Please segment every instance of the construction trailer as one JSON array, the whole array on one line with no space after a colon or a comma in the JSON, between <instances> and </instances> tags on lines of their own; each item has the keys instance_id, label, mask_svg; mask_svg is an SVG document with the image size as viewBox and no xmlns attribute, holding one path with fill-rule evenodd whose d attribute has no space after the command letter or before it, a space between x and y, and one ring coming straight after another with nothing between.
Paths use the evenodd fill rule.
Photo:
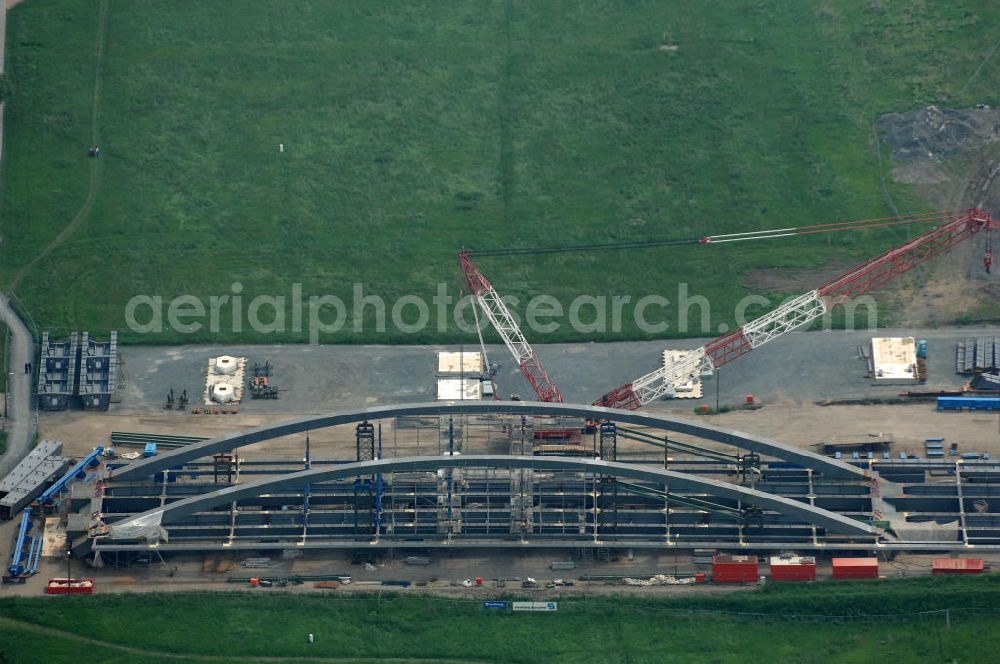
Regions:
<instances>
[{"instance_id":1,"label":"construction trailer","mask_svg":"<svg viewBox=\"0 0 1000 664\"><path fill-rule=\"evenodd\" d=\"M832 570L834 579L871 579L878 578L879 574L879 566L877 558L832 558Z\"/></svg>"},{"instance_id":2,"label":"construction trailer","mask_svg":"<svg viewBox=\"0 0 1000 664\"><path fill-rule=\"evenodd\" d=\"M758 583L759 577L758 560L756 556L742 555L719 554L712 557L712 583Z\"/></svg>"},{"instance_id":3,"label":"construction trailer","mask_svg":"<svg viewBox=\"0 0 1000 664\"><path fill-rule=\"evenodd\" d=\"M816 559L812 557L782 555L770 557L770 569L772 581L816 581Z\"/></svg>"},{"instance_id":4,"label":"construction trailer","mask_svg":"<svg viewBox=\"0 0 1000 664\"><path fill-rule=\"evenodd\" d=\"M932 570L932 574L979 574L985 572L985 564L983 559L979 558L938 558L933 561Z\"/></svg>"}]
</instances>

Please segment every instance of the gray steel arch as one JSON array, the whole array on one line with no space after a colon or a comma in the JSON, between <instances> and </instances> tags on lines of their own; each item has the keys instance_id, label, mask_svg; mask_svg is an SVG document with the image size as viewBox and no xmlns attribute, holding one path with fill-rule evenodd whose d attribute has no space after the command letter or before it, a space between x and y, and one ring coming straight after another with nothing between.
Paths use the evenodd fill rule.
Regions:
<instances>
[{"instance_id":1,"label":"gray steel arch","mask_svg":"<svg viewBox=\"0 0 1000 664\"><path fill-rule=\"evenodd\" d=\"M859 536L870 536L877 533L868 525L855 519L796 500L724 482L678 472L623 463L581 458L492 455L446 455L386 459L346 464L330 468L302 471L233 486L174 502L164 507L149 511L111 525L111 539L132 539L134 535L117 536L123 531L130 532L138 526L165 526L187 516L238 500L289 489L300 490L306 485L361 475L396 472L433 471L444 468L481 467L578 471L668 484L671 490L692 490L738 500L790 516L837 533Z\"/></svg>"},{"instance_id":2,"label":"gray steel arch","mask_svg":"<svg viewBox=\"0 0 1000 664\"><path fill-rule=\"evenodd\" d=\"M852 465L755 435L666 415L637 411L626 411L579 404L511 401L443 401L437 402L392 405L343 411L297 419L235 433L189 445L169 453L136 462L115 471L114 478L118 480L136 479L149 476L195 459L287 435L344 424L409 415L461 414L501 414L584 417L646 426L691 435L755 452L774 456L815 470L827 476L855 480L867 477L867 472Z\"/></svg>"}]
</instances>

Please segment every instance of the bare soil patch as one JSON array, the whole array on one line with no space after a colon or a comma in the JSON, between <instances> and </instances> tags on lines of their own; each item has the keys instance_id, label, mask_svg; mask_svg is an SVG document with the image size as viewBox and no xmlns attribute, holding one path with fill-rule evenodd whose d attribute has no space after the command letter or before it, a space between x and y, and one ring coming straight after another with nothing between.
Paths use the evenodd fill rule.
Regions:
<instances>
[{"instance_id":1,"label":"bare soil patch","mask_svg":"<svg viewBox=\"0 0 1000 664\"><path fill-rule=\"evenodd\" d=\"M710 417L710 423L768 437L807 449L814 449L813 445L837 434L851 434L890 433L895 441L892 448L894 453L905 451L916 454L921 453L925 438L930 435L947 435L949 442L958 442L963 451L988 451L995 455L1000 452L1000 439L997 435L998 419L996 414L972 413L945 415L937 411L932 402L892 405L839 405L823 406L812 404L771 404L759 411L734 411Z\"/></svg>"},{"instance_id":2,"label":"bare soil patch","mask_svg":"<svg viewBox=\"0 0 1000 664\"><path fill-rule=\"evenodd\" d=\"M742 284L756 292L798 293L817 287L849 270L855 264L848 261L834 261L817 268L784 268L760 269L749 272L742 278Z\"/></svg>"},{"instance_id":3,"label":"bare soil patch","mask_svg":"<svg viewBox=\"0 0 1000 664\"><path fill-rule=\"evenodd\" d=\"M972 109L951 109L932 106L908 112L886 114L876 120L875 125L894 162L891 174L894 180L911 185L915 191L937 209L981 207L995 215L1000 214L1000 198L995 185L1000 172L1000 110L983 105ZM979 237L955 247L943 258L926 264L896 284L888 294L894 302L894 324L919 326L949 324L979 310L997 298L993 290L997 275L986 275L982 263L986 237Z\"/></svg>"},{"instance_id":4,"label":"bare soil patch","mask_svg":"<svg viewBox=\"0 0 1000 664\"><path fill-rule=\"evenodd\" d=\"M889 145L893 159L899 162L934 160L938 161L960 155L1000 141L1000 110L986 107L964 110L939 108L933 106L905 113L892 113L884 115L875 122L883 137L883 141Z\"/></svg>"},{"instance_id":5,"label":"bare soil patch","mask_svg":"<svg viewBox=\"0 0 1000 664\"><path fill-rule=\"evenodd\" d=\"M928 185L941 184L947 182L949 177L937 164L927 161L914 161L898 166L891 171L891 175L894 180L908 184L921 185Z\"/></svg>"},{"instance_id":6,"label":"bare soil patch","mask_svg":"<svg viewBox=\"0 0 1000 664\"><path fill-rule=\"evenodd\" d=\"M983 289L996 281L998 274L987 275L982 265L983 239L979 238L967 242L935 261L919 268L917 272L900 282L889 294L898 301L898 306L893 307L893 323L898 325L921 326L935 326L949 324L979 310L982 304L992 299Z\"/></svg>"}]
</instances>

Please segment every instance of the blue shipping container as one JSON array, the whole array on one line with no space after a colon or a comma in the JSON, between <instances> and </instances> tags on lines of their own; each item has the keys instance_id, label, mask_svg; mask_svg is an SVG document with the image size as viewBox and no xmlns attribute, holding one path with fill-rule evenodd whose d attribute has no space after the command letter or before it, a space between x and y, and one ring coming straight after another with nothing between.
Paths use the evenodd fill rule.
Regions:
<instances>
[{"instance_id":1,"label":"blue shipping container","mask_svg":"<svg viewBox=\"0 0 1000 664\"><path fill-rule=\"evenodd\" d=\"M965 409L974 410L984 410L991 411L995 409L1000 409L1000 398L992 397L937 397L937 408L939 411L944 410L953 410L960 411Z\"/></svg>"}]
</instances>

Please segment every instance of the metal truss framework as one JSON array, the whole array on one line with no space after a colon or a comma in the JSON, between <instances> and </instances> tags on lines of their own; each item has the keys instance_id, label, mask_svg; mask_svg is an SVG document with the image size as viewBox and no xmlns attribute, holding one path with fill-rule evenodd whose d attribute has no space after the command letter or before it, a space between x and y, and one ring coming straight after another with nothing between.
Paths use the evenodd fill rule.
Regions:
<instances>
[{"instance_id":1,"label":"metal truss framework","mask_svg":"<svg viewBox=\"0 0 1000 664\"><path fill-rule=\"evenodd\" d=\"M584 472L604 476L628 478L670 486L671 490L689 490L752 504L813 525L825 528L831 532L854 536L875 536L879 532L861 521L793 499L725 482L674 471L639 465L583 458L492 455L462 455L456 456L414 457L386 459L340 465L333 468L307 470L231 486L208 493L176 501L163 507L145 512L111 526L111 539L117 539L116 533L132 533L138 524L155 523L161 528L187 516L240 500L290 489L301 490L304 486L357 476L401 472L430 471L452 468L509 468Z\"/></svg>"},{"instance_id":2,"label":"metal truss framework","mask_svg":"<svg viewBox=\"0 0 1000 664\"><path fill-rule=\"evenodd\" d=\"M773 456L821 473L827 477L854 480L869 477L867 472L849 464L759 436L663 414L618 410L583 404L547 403L512 401L443 401L435 402L394 405L349 410L285 421L194 443L165 454L134 462L113 472L112 481L117 482L145 478L196 459L284 436L334 426L395 417L418 415L469 415L478 414L581 417L597 421L607 420L690 435L752 452Z\"/></svg>"},{"instance_id":3,"label":"metal truss framework","mask_svg":"<svg viewBox=\"0 0 1000 664\"><path fill-rule=\"evenodd\" d=\"M689 352L673 363L666 365L636 379L631 385L631 390L625 389L620 398L626 402L617 404L627 408L635 407L666 396L672 396L678 387L752 350L785 333L806 325L824 315L829 308L817 289L785 303L775 310L749 323L739 330L715 340L709 344ZM616 400L613 392L599 400Z\"/></svg>"},{"instance_id":4,"label":"metal truss framework","mask_svg":"<svg viewBox=\"0 0 1000 664\"><path fill-rule=\"evenodd\" d=\"M484 313L496 330L540 400L544 402L562 402L563 398L557 386L553 381L519 328L513 316L500 296L487 279L480 272L467 253L462 252L459 256L466 282Z\"/></svg>"},{"instance_id":5,"label":"metal truss framework","mask_svg":"<svg viewBox=\"0 0 1000 664\"><path fill-rule=\"evenodd\" d=\"M732 334L717 339L705 346L705 353L710 360L713 367L721 366L783 334L808 324L825 314L829 308L817 289L784 303L773 311L752 321Z\"/></svg>"},{"instance_id":6,"label":"metal truss framework","mask_svg":"<svg viewBox=\"0 0 1000 664\"><path fill-rule=\"evenodd\" d=\"M995 230L1000 224L982 209L951 211L941 217L947 221L898 247L892 248L813 290L784 303L774 310L688 354L604 395L594 402L598 406L635 409L658 398L672 396L678 388L700 374L721 366L786 333L807 325L834 307L882 285L984 230Z\"/></svg>"}]
</instances>

